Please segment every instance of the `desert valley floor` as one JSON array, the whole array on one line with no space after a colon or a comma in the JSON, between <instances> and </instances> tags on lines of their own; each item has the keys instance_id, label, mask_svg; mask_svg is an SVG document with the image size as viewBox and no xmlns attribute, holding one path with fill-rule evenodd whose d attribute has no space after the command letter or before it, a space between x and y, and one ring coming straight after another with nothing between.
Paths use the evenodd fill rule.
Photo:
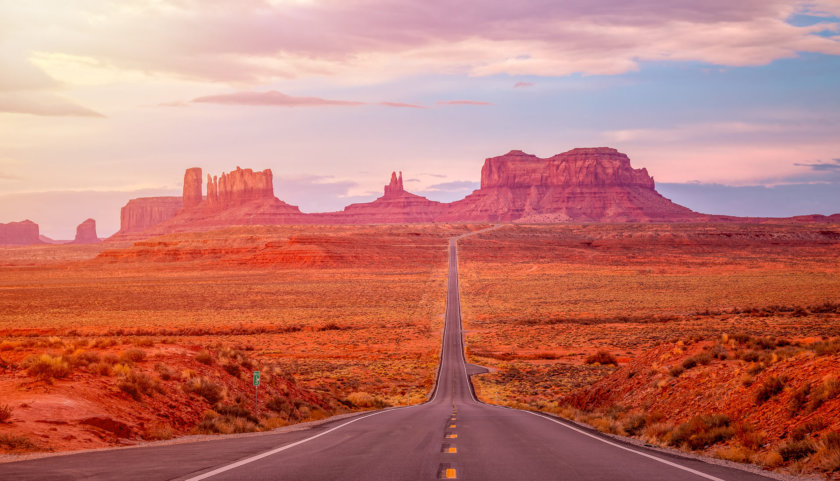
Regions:
<instances>
[{"instance_id":1,"label":"desert valley floor","mask_svg":"<svg viewBox=\"0 0 840 481\"><path fill-rule=\"evenodd\" d=\"M479 396L485 402L547 412L589 424L604 432L639 437L647 442L796 473L838 473L840 465L840 228L837 224L680 223L674 224L573 224L531 225L449 224L358 226L246 226L199 233L170 234L136 242L0 248L0 448L11 460L21 453L119 446L198 433L228 433L264 430L352 411L424 402L435 380L443 322L449 238L487 229L459 241L461 292L467 360L491 371L472 378ZM263 372L258 415L253 415L252 369Z\"/></svg>"}]
</instances>

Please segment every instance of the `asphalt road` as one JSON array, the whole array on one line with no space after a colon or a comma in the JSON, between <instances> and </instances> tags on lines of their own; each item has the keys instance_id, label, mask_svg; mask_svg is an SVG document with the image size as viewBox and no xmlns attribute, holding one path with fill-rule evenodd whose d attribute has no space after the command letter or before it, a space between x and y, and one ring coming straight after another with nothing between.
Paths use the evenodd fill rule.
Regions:
<instances>
[{"instance_id":1,"label":"asphalt road","mask_svg":"<svg viewBox=\"0 0 840 481\"><path fill-rule=\"evenodd\" d=\"M483 404L475 399L468 376L482 369L464 362L458 281L456 239L450 242L450 270L442 354L436 387L430 401L421 405L368 412L299 431L180 444L100 451L0 464L0 480L54 480L79 479L138 480L368 480L430 480L452 478L468 480L647 480L717 480L748 481L769 479L748 472L632 446L565 422L538 414Z\"/></svg>"}]
</instances>

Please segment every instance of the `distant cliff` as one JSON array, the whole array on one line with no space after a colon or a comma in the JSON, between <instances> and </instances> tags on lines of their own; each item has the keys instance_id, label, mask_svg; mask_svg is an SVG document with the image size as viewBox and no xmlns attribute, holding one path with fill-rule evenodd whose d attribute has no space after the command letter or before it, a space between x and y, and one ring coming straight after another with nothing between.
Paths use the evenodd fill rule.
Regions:
<instances>
[{"instance_id":1,"label":"distant cliff","mask_svg":"<svg viewBox=\"0 0 840 481\"><path fill-rule=\"evenodd\" d=\"M29 220L25 220L20 222L0 223L0 245L19 245L38 244L42 243L39 234L39 225Z\"/></svg>"}]
</instances>

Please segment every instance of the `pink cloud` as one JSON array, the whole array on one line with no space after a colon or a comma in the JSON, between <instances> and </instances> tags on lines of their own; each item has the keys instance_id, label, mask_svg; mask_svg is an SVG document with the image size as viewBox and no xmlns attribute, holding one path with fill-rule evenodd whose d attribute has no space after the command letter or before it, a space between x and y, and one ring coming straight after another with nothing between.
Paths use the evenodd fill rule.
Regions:
<instances>
[{"instance_id":1,"label":"pink cloud","mask_svg":"<svg viewBox=\"0 0 840 481\"><path fill-rule=\"evenodd\" d=\"M535 85L534 83L530 82L529 82L520 81L515 83L513 87L516 88L526 88L531 87Z\"/></svg>"},{"instance_id":2,"label":"pink cloud","mask_svg":"<svg viewBox=\"0 0 840 481\"><path fill-rule=\"evenodd\" d=\"M230 105L265 106L292 107L321 106L354 106L363 105L363 102L324 99L317 97L297 97L288 95L275 91L267 91L265 92L237 92L233 93L199 97L192 100L195 103L206 103Z\"/></svg>"},{"instance_id":3,"label":"pink cloud","mask_svg":"<svg viewBox=\"0 0 840 481\"><path fill-rule=\"evenodd\" d=\"M391 107L402 108L407 108L426 109L427 107L420 105L404 103L396 102L380 102L380 105Z\"/></svg>"},{"instance_id":4,"label":"pink cloud","mask_svg":"<svg viewBox=\"0 0 840 481\"><path fill-rule=\"evenodd\" d=\"M464 105L485 106L489 106L494 104L484 101L462 100L449 100L447 101L437 101L436 104L439 105Z\"/></svg>"},{"instance_id":5,"label":"pink cloud","mask_svg":"<svg viewBox=\"0 0 840 481\"><path fill-rule=\"evenodd\" d=\"M18 113L42 116L64 116L87 117L105 117L103 114L77 104L69 100L47 93L39 93L28 93L0 94L0 112L13 113Z\"/></svg>"},{"instance_id":6,"label":"pink cloud","mask_svg":"<svg viewBox=\"0 0 840 481\"><path fill-rule=\"evenodd\" d=\"M188 78L252 85L282 78L329 76L340 79L353 75L404 76L420 73L464 73L474 75L521 75L616 74L636 70L641 61L700 61L718 65L758 65L808 52L840 55L838 40L813 34L822 30L838 30L836 0L664 0L564 2L495 0L454 2L441 0L353 0L309 2L219 1L208 3L183 0L160 1L151 6L140 0L126 0L117 8L74 6L26 9L9 7L8 17L23 25L50 24L49 32L26 38L26 51L56 52L89 57L116 68L175 75ZM824 23L801 28L786 22L791 15L806 12L826 15ZM103 20L93 23L87 20L91 15Z\"/></svg>"}]
</instances>

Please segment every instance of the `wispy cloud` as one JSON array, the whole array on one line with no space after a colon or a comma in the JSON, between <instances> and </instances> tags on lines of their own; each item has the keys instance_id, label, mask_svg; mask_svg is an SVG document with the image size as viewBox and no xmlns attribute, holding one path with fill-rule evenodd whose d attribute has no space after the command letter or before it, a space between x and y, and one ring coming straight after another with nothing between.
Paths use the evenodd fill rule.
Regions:
<instances>
[{"instance_id":1,"label":"wispy cloud","mask_svg":"<svg viewBox=\"0 0 840 481\"><path fill-rule=\"evenodd\" d=\"M832 162L826 162L804 163L795 163L796 166L808 167L815 171L840 172L840 159L833 159Z\"/></svg>"},{"instance_id":2,"label":"wispy cloud","mask_svg":"<svg viewBox=\"0 0 840 481\"><path fill-rule=\"evenodd\" d=\"M103 114L77 104L69 100L47 93L16 93L12 94L0 94L0 112L26 114L41 116L64 116L87 117L97 117L101 118L105 117Z\"/></svg>"},{"instance_id":3,"label":"wispy cloud","mask_svg":"<svg viewBox=\"0 0 840 481\"><path fill-rule=\"evenodd\" d=\"M527 88L536 85L532 82L519 81L515 83L513 87L516 88Z\"/></svg>"},{"instance_id":4,"label":"wispy cloud","mask_svg":"<svg viewBox=\"0 0 840 481\"><path fill-rule=\"evenodd\" d=\"M402 108L426 109L427 107L421 105L405 103L395 102L380 102L380 105L389 107Z\"/></svg>"},{"instance_id":5,"label":"wispy cloud","mask_svg":"<svg viewBox=\"0 0 840 481\"><path fill-rule=\"evenodd\" d=\"M494 105L490 102L483 101L465 100L443 100L435 102L438 105L444 106L451 105L462 105L483 106L487 106Z\"/></svg>"},{"instance_id":6,"label":"wispy cloud","mask_svg":"<svg viewBox=\"0 0 840 481\"><path fill-rule=\"evenodd\" d=\"M204 103L229 105L292 107L344 106L356 106L363 105L363 102L325 99L317 97L296 97L272 90L264 92L237 92L226 94L199 97L192 100L193 103Z\"/></svg>"}]
</instances>

